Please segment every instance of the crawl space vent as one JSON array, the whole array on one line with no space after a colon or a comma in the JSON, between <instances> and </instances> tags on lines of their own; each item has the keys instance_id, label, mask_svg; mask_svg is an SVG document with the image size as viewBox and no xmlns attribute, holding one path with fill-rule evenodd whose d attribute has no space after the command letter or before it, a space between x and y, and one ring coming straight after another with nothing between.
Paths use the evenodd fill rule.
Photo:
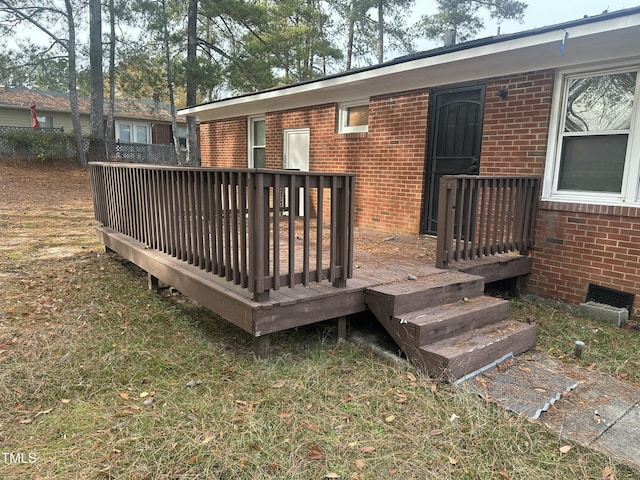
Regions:
<instances>
[{"instance_id":1,"label":"crawl space vent","mask_svg":"<svg viewBox=\"0 0 640 480\"><path fill-rule=\"evenodd\" d=\"M586 302L591 301L619 308L626 308L631 316L635 295L614 289L593 284L589 284Z\"/></svg>"}]
</instances>

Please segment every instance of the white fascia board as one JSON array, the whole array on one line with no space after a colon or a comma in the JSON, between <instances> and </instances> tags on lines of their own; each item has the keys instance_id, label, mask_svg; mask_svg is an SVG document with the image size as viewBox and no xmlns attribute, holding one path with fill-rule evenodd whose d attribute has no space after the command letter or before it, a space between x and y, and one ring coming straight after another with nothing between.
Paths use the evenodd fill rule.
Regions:
<instances>
[{"instance_id":1,"label":"white fascia board","mask_svg":"<svg viewBox=\"0 0 640 480\"><path fill-rule=\"evenodd\" d=\"M379 67L368 70L321 79L307 83L218 101L181 110L178 115L196 115L202 121L262 114L267 112L300 108L315 105L348 101L354 99L435 86L465 82L543 69L557 68L627 57L637 50L637 40L640 36L640 13L570 27L551 30L461 50ZM565 51L562 55L559 48L566 32L568 36L565 41Z\"/></svg>"}]
</instances>

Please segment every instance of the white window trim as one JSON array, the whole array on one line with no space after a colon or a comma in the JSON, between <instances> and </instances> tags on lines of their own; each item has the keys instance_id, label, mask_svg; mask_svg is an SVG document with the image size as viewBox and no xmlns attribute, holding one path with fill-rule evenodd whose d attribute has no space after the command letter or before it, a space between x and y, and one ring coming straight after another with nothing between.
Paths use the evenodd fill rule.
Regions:
<instances>
[{"instance_id":1,"label":"white window trim","mask_svg":"<svg viewBox=\"0 0 640 480\"><path fill-rule=\"evenodd\" d=\"M143 126L147 129L147 144L153 144L151 129L151 125L147 123L143 123L130 121L115 121L115 130L116 140L121 140L118 138L119 128L120 125L129 125L131 133L132 138L130 142L124 142L127 143L140 143L137 138L136 127Z\"/></svg>"},{"instance_id":2,"label":"white window trim","mask_svg":"<svg viewBox=\"0 0 640 480\"><path fill-rule=\"evenodd\" d=\"M555 79L549 128L548 144L543 183L542 200L572 203L607 205L640 205L640 110L638 106L640 102L640 66L637 62L633 64L614 64L604 65L599 68L580 69L576 68L558 71ZM585 191L557 190L559 177L562 142L562 132L567 92L566 87L568 78L624 72L637 70L636 87L626 154L621 193L593 192Z\"/></svg>"},{"instance_id":3,"label":"white window trim","mask_svg":"<svg viewBox=\"0 0 640 480\"><path fill-rule=\"evenodd\" d=\"M348 102L340 103L338 107L338 133L351 133L368 132L368 125L354 126L347 126L348 118L348 109L352 107L362 106L365 105L369 106L370 103L368 99L362 99L360 100L352 101Z\"/></svg>"},{"instance_id":4,"label":"white window trim","mask_svg":"<svg viewBox=\"0 0 640 480\"><path fill-rule=\"evenodd\" d=\"M261 146L257 146L253 144L254 132L254 126L255 122L260 121L265 121L265 127L266 125L266 118L263 114L258 116L254 116L248 117L247 122L248 122L247 129L247 144L248 150L247 154L248 162L248 168L255 168L254 155L254 148L266 148L266 144ZM266 143L266 137L264 142Z\"/></svg>"}]
</instances>

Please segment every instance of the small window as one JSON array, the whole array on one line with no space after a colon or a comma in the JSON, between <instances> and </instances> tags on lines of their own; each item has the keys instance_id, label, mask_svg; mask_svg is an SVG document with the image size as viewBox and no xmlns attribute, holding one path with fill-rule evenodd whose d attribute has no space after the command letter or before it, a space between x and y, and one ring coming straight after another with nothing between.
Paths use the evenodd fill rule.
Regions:
<instances>
[{"instance_id":1,"label":"small window","mask_svg":"<svg viewBox=\"0 0 640 480\"><path fill-rule=\"evenodd\" d=\"M53 116L37 115L36 117L39 123L41 128L44 128L49 129L54 128L53 120Z\"/></svg>"},{"instance_id":2,"label":"small window","mask_svg":"<svg viewBox=\"0 0 640 480\"><path fill-rule=\"evenodd\" d=\"M248 163L249 168L266 168L266 126L264 117L252 117L254 118L249 118L248 133L249 156Z\"/></svg>"},{"instance_id":3,"label":"small window","mask_svg":"<svg viewBox=\"0 0 640 480\"><path fill-rule=\"evenodd\" d=\"M180 147L185 148L186 148L187 144L187 127L185 126L178 126L177 129L177 135Z\"/></svg>"},{"instance_id":4,"label":"small window","mask_svg":"<svg viewBox=\"0 0 640 480\"><path fill-rule=\"evenodd\" d=\"M339 124L338 133L368 132L369 114L369 104L368 99L364 101L352 102L341 104L339 107Z\"/></svg>"}]
</instances>

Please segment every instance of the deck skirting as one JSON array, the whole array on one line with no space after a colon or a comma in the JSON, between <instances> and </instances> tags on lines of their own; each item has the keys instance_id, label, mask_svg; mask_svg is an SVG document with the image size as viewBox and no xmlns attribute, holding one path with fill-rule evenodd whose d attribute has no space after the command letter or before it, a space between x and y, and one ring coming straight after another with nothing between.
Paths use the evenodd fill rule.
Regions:
<instances>
[{"instance_id":1,"label":"deck skirting","mask_svg":"<svg viewBox=\"0 0 640 480\"><path fill-rule=\"evenodd\" d=\"M363 279L350 279L347 286L342 288L334 287L327 281L312 284L308 287L298 286L292 288L286 287L271 292L270 298L262 302L254 302L249 292L205 270L153 249L125 235L106 227L96 226L97 239L106 247L141 268L162 282L173 287L182 293L240 328L254 337L258 337L301 326L358 313L367 310L364 298L365 289L376 282Z\"/></svg>"}]
</instances>

